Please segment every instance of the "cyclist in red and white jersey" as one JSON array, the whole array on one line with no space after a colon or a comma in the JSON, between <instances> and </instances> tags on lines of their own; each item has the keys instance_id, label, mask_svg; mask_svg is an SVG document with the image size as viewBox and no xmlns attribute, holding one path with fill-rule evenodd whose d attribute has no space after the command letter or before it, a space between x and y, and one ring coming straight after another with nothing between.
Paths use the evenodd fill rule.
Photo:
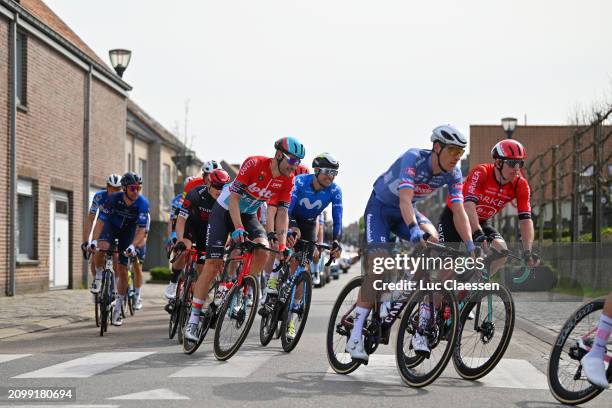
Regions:
<instances>
[{"instance_id":1,"label":"cyclist in red and white jersey","mask_svg":"<svg viewBox=\"0 0 612 408\"><path fill-rule=\"evenodd\" d=\"M257 217L257 211L264 202L277 207L277 213L274 221L278 232L279 250L286 252L286 236L289 222L288 212L294 180L293 173L305 155L305 148L296 138L286 137L276 141L274 145L276 152L273 158L261 156L251 156L244 161L235 180L224 188L213 207L208 226L206 252L206 262L202 273L195 284L192 306L192 312L186 328L185 336L188 340L197 341L197 327L201 310L213 280L223 270L223 256L228 235L236 242L242 242L247 238L255 242L268 246L267 234ZM256 250L253 254L250 269L251 275L259 276L269 254L262 250Z\"/></svg>"},{"instance_id":2,"label":"cyclist in red and white jersey","mask_svg":"<svg viewBox=\"0 0 612 408\"><path fill-rule=\"evenodd\" d=\"M484 242L488 238L494 248L500 251L508 248L502 236L491 224L490 219L504 208L506 204L516 199L518 211L519 224L522 240L524 258L532 268L537 265L538 257L532 253L532 246L534 238L534 229L531 217L530 190L528 182L521 174L527 150L517 140L507 139L497 143L491 151L493 163L481 164L474 167L469 173L463 185L464 205L473 233L472 239L475 243ZM447 197L447 206L442 213L438 225L438 230L441 242L453 243L461 241L454 224L454 220L449 197ZM490 269L491 277L505 263L506 257L500 257L492 262Z\"/></svg>"}]
</instances>

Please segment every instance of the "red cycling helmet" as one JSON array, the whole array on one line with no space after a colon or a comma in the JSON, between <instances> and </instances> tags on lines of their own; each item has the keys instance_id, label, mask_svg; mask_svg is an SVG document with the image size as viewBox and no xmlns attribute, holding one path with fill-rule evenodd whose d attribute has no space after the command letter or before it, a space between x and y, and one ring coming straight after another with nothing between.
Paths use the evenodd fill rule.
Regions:
<instances>
[{"instance_id":1,"label":"red cycling helmet","mask_svg":"<svg viewBox=\"0 0 612 408\"><path fill-rule=\"evenodd\" d=\"M231 180L229 174L225 170L221 169L215 169L208 175L210 184L213 188L218 189L222 189L224 185L229 183Z\"/></svg>"},{"instance_id":2,"label":"red cycling helmet","mask_svg":"<svg viewBox=\"0 0 612 408\"><path fill-rule=\"evenodd\" d=\"M299 164L294 173L295 176L303 174L309 174L310 172L307 166L303 164Z\"/></svg>"},{"instance_id":3,"label":"red cycling helmet","mask_svg":"<svg viewBox=\"0 0 612 408\"><path fill-rule=\"evenodd\" d=\"M506 139L497 143L493 148L491 152L493 159L524 159L526 156L526 151L522 144L516 140L512 139Z\"/></svg>"}]
</instances>

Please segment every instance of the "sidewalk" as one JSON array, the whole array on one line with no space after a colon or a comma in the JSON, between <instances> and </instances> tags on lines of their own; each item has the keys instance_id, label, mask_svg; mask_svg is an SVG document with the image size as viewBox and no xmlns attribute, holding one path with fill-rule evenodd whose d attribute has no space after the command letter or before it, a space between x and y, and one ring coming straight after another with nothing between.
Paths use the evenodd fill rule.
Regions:
<instances>
[{"instance_id":1,"label":"sidewalk","mask_svg":"<svg viewBox=\"0 0 612 408\"><path fill-rule=\"evenodd\" d=\"M62 326L77 322L95 319L94 306L91 294L88 289L80 289L76 290L60 290L31 294L17 295L13 297L0 296L0 339L16 336ZM144 283L142 290L143 307L160 307L165 304L163 293L165 285L161 284L150 284ZM148 272L144 273L145 282L151 278Z\"/></svg>"}]
</instances>

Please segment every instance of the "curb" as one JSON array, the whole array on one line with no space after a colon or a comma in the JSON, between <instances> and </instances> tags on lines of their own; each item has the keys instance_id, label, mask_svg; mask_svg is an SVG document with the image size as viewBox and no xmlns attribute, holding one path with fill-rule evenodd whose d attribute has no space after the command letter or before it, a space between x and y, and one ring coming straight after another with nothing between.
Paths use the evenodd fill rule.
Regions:
<instances>
[{"instance_id":1,"label":"curb","mask_svg":"<svg viewBox=\"0 0 612 408\"><path fill-rule=\"evenodd\" d=\"M516 317L516 327L524 331L528 334L550 345L553 345L558 335L558 333L552 330L542 326L534 323L522 317Z\"/></svg>"},{"instance_id":2,"label":"curb","mask_svg":"<svg viewBox=\"0 0 612 408\"><path fill-rule=\"evenodd\" d=\"M0 339L4 339L30 333L38 332L54 328L65 326L70 324L90 320L94 320L90 312L85 312L75 315L76 316L52 318L28 323L24 325L8 328L0 329Z\"/></svg>"}]
</instances>

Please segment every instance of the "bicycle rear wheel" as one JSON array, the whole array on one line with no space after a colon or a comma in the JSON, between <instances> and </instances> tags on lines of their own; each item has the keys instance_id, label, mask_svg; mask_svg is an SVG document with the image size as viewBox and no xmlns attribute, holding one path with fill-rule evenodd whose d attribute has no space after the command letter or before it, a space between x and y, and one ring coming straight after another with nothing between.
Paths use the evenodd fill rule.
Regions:
<instances>
[{"instance_id":1,"label":"bicycle rear wheel","mask_svg":"<svg viewBox=\"0 0 612 408\"><path fill-rule=\"evenodd\" d=\"M291 352L297 345L304 330L308 316L311 301L312 287L312 280L309 271L303 271L297 279L294 285L286 306L283 311L281 330L281 341L284 352ZM295 331L295 336L292 338L288 336L288 326L290 322L289 317L294 321ZM295 299L296 293L302 291L301 299Z\"/></svg>"},{"instance_id":2,"label":"bicycle rear wheel","mask_svg":"<svg viewBox=\"0 0 612 408\"><path fill-rule=\"evenodd\" d=\"M279 313L277 309L279 307L276 303L269 306L266 302L261 308L259 312L261 316L260 323L260 342L263 346L267 346L270 342L274 335L278 325L278 320Z\"/></svg>"},{"instance_id":3,"label":"bicycle rear wheel","mask_svg":"<svg viewBox=\"0 0 612 408\"><path fill-rule=\"evenodd\" d=\"M515 309L511 294L505 286L500 285L499 290L476 292L461 311L461 322L458 332L455 350L453 354L453 363L458 374L463 378L469 380L476 380L485 376L497 365L503 356L511 340L515 321ZM468 320L470 312L474 312L474 320Z\"/></svg>"},{"instance_id":4,"label":"bicycle rear wheel","mask_svg":"<svg viewBox=\"0 0 612 408\"><path fill-rule=\"evenodd\" d=\"M99 308L100 300L99 293L98 293L94 294L95 311L95 315L96 327L100 327L100 306Z\"/></svg>"},{"instance_id":5,"label":"bicycle rear wheel","mask_svg":"<svg viewBox=\"0 0 612 408\"><path fill-rule=\"evenodd\" d=\"M168 330L169 328L169 339L173 339L176 333L179 326L179 320L180 314L182 307L182 302L185 291L184 289L184 285L186 281L182 275L178 280L177 288L174 299L170 301L172 304L172 312L170 313ZM182 339L182 338L178 340L180 344Z\"/></svg>"},{"instance_id":6,"label":"bicycle rear wheel","mask_svg":"<svg viewBox=\"0 0 612 408\"><path fill-rule=\"evenodd\" d=\"M604 299L597 299L581 306L566 322L556 340L551 352L548 368L548 380L550 391L560 403L573 405L582 404L594 398L604 390L590 383L582 372L582 367L580 361L587 352L584 348L592 343L604 303ZM612 381L612 364L608 364L606 373L608 381ZM608 350L608 356L612 358L612 352Z\"/></svg>"},{"instance_id":7,"label":"bicycle rear wheel","mask_svg":"<svg viewBox=\"0 0 612 408\"><path fill-rule=\"evenodd\" d=\"M419 359L412 346L412 338L417 331L418 319L414 320L415 310L418 310L421 303L429 303L434 292L419 290L415 291L409 298L399 327L396 348L396 361L401 378L407 384L413 387L423 387L432 383L443 372L451 357L458 329L459 316L457 303L454 294L445 289L436 292L441 298L441 305L434 313L424 335L431 351L429 357ZM445 309L448 314L447 318L443 317ZM420 360L420 364L416 363Z\"/></svg>"},{"instance_id":8,"label":"bicycle rear wheel","mask_svg":"<svg viewBox=\"0 0 612 408\"><path fill-rule=\"evenodd\" d=\"M241 285L235 284L228 293L225 298L218 315L215 329L214 344L215 357L219 360L226 360L232 357L239 349L246 338L254 320L257 309L258 301L258 281L253 277L249 275L244 277Z\"/></svg>"},{"instance_id":9,"label":"bicycle rear wheel","mask_svg":"<svg viewBox=\"0 0 612 408\"><path fill-rule=\"evenodd\" d=\"M100 311L100 336L103 336L107 330L108 322L110 318L109 313L110 309L112 285L112 280L110 276L110 272L104 269L101 284L101 289L98 295L100 299L99 307Z\"/></svg>"},{"instance_id":10,"label":"bicycle rear wheel","mask_svg":"<svg viewBox=\"0 0 612 408\"><path fill-rule=\"evenodd\" d=\"M326 340L326 345L327 357L330 365L335 372L339 374L348 374L356 370L362 363L358 361L353 361L349 354L345 352L346 345L350 336L353 327L352 322L344 318L354 307L357 301L359 291L362 284L363 277L356 277L347 283L340 293L332 309L328 325Z\"/></svg>"}]
</instances>

